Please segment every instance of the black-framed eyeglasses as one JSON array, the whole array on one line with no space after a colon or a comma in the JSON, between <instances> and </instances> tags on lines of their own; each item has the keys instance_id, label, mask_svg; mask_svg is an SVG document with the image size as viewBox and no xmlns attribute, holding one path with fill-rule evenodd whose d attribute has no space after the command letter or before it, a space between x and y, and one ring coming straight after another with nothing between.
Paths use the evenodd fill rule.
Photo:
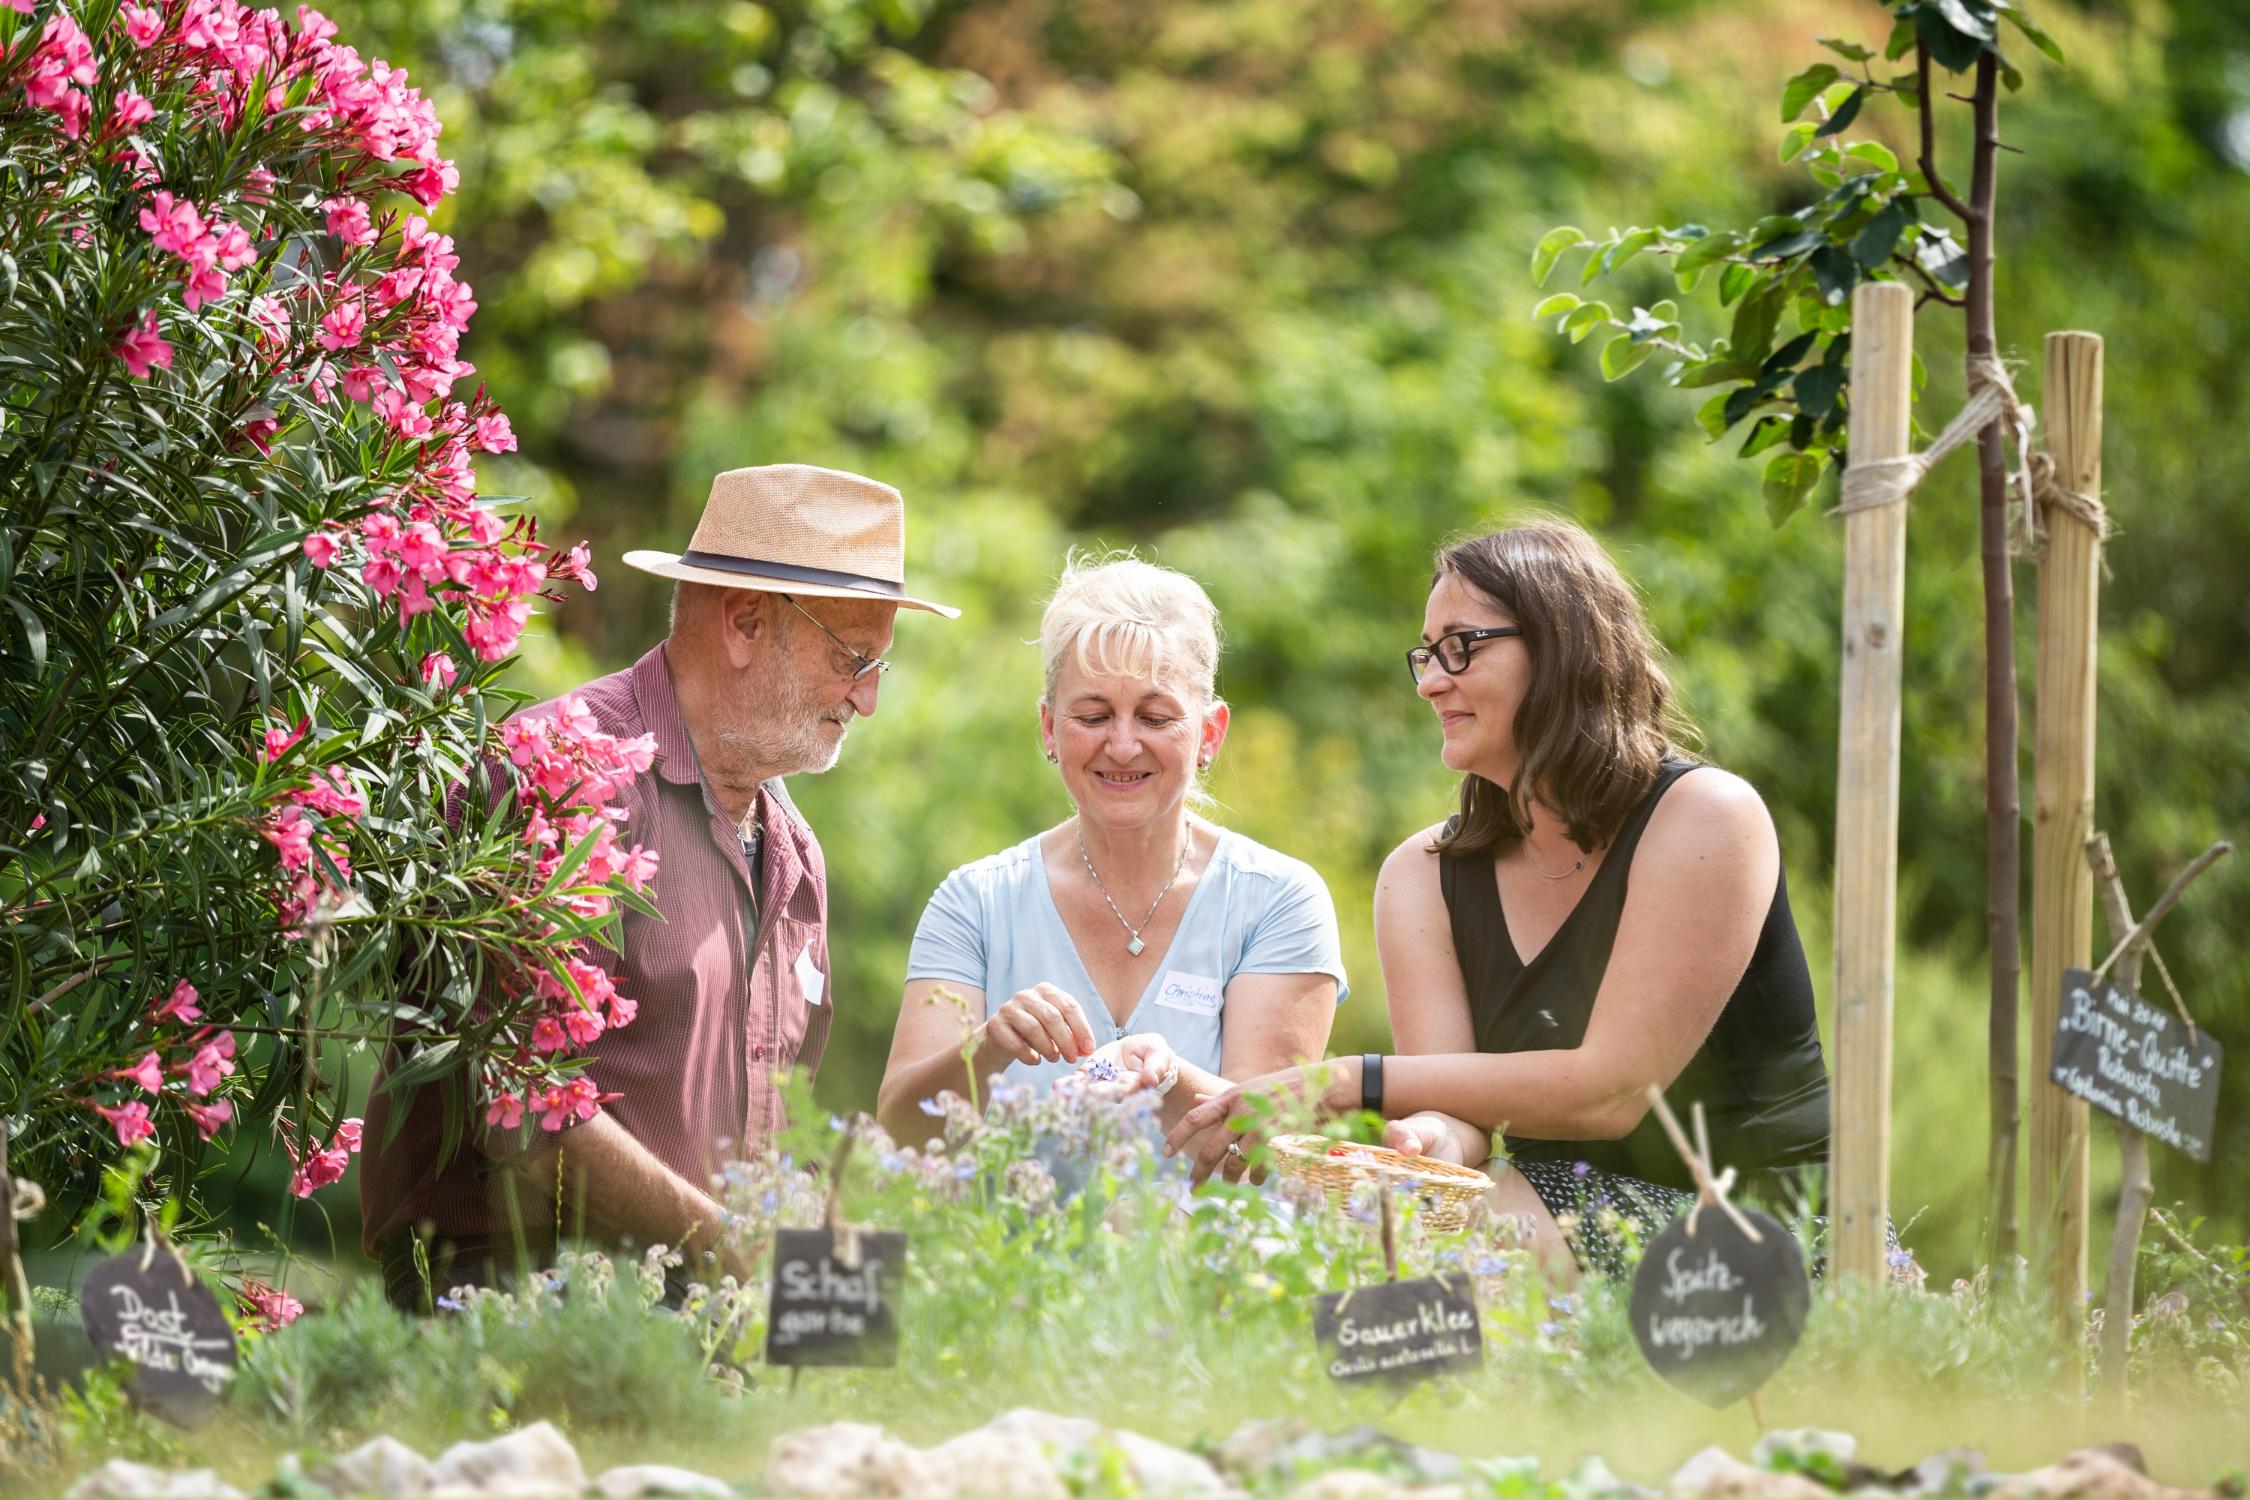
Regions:
<instances>
[{"instance_id":1,"label":"black-framed eyeglasses","mask_svg":"<svg viewBox=\"0 0 2250 1500\"><path fill-rule=\"evenodd\" d=\"M869 656L848 644L788 593L781 593L781 597L813 624L852 659L854 666L848 679L855 683L873 674L880 674L889 670L892 665L885 658Z\"/></svg>"},{"instance_id":2,"label":"black-framed eyeglasses","mask_svg":"<svg viewBox=\"0 0 2250 1500\"><path fill-rule=\"evenodd\" d=\"M1505 626L1452 632L1429 644L1418 646L1407 651L1405 657L1413 680L1418 687L1433 662L1448 674L1459 674L1469 666L1474 645L1490 640L1522 635L1520 626Z\"/></svg>"}]
</instances>

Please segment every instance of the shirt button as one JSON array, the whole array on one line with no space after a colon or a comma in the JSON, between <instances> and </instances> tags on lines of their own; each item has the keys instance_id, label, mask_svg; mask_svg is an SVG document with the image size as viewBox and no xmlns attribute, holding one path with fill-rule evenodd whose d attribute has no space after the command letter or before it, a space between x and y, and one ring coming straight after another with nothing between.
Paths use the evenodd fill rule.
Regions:
<instances>
[{"instance_id":1,"label":"shirt button","mask_svg":"<svg viewBox=\"0 0 2250 1500\"><path fill-rule=\"evenodd\" d=\"M751 1057L755 1060L764 1060L768 1049L762 1044L755 1044L751 1049Z\"/></svg>"}]
</instances>

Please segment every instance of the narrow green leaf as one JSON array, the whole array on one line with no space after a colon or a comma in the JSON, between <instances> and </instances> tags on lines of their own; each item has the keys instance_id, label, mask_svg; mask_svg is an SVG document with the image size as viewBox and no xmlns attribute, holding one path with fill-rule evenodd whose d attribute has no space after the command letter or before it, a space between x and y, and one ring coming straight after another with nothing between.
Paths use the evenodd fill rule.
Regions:
<instances>
[{"instance_id":1,"label":"narrow green leaf","mask_svg":"<svg viewBox=\"0 0 2250 1500\"><path fill-rule=\"evenodd\" d=\"M1767 414L1754 423L1749 435L1739 450L1737 456L1746 459L1757 455L1787 440L1790 433L1790 425L1780 414Z\"/></svg>"},{"instance_id":2,"label":"narrow green leaf","mask_svg":"<svg viewBox=\"0 0 2250 1500\"><path fill-rule=\"evenodd\" d=\"M1742 237L1733 231L1721 231L1701 237L1679 253L1674 263L1675 271L1683 273L1695 271L1722 259L1742 244Z\"/></svg>"},{"instance_id":3,"label":"narrow green leaf","mask_svg":"<svg viewBox=\"0 0 2250 1500\"><path fill-rule=\"evenodd\" d=\"M2003 9L2001 13L2043 53L2059 65L2067 62L2066 57L2059 45L2045 32L2027 19L2018 7L2010 6Z\"/></svg>"},{"instance_id":4,"label":"narrow green leaf","mask_svg":"<svg viewBox=\"0 0 2250 1500\"><path fill-rule=\"evenodd\" d=\"M1816 39L1819 45L1853 62L1862 62L1870 60L1876 55L1873 50L1862 45L1831 37L1820 37Z\"/></svg>"},{"instance_id":5,"label":"narrow green leaf","mask_svg":"<svg viewBox=\"0 0 2250 1500\"><path fill-rule=\"evenodd\" d=\"M1732 305L1756 280L1760 274L1754 267L1738 263L1729 263L1722 268L1719 289L1721 306Z\"/></svg>"}]
</instances>

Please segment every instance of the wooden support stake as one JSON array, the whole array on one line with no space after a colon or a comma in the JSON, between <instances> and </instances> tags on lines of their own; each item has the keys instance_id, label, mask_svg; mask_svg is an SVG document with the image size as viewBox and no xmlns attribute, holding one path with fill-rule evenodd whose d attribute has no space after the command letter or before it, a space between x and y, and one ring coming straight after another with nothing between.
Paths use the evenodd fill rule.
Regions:
<instances>
[{"instance_id":1,"label":"wooden support stake","mask_svg":"<svg viewBox=\"0 0 2250 1500\"><path fill-rule=\"evenodd\" d=\"M15 1211L17 1197L15 1183L8 1170L9 1133L5 1121L0 1119L0 1305L5 1307L15 1325L18 1364L27 1365L34 1335L32 1311L28 1282L21 1259Z\"/></svg>"},{"instance_id":2,"label":"wooden support stake","mask_svg":"<svg viewBox=\"0 0 2250 1500\"><path fill-rule=\"evenodd\" d=\"M2102 540L2081 518L2055 506L2048 510L2046 550L2039 570L2033 835L2028 1136L2029 1246L2035 1264L2044 1264L2051 1310L2074 1340L2083 1320L2087 1286L2088 1106L2050 1081L2054 1034L2059 1017L2064 969L2091 966L2093 883L2083 848L2093 831L2097 618ZM2103 340L2088 332L2057 332L2045 338L2042 400L2048 419L2048 447L2059 487L2098 496L2101 479Z\"/></svg>"},{"instance_id":3,"label":"wooden support stake","mask_svg":"<svg viewBox=\"0 0 2250 1500\"><path fill-rule=\"evenodd\" d=\"M1836 1269L1879 1285L1885 1270L1888 1182L1905 551L1908 505L1902 502L1849 512L1844 518L1844 581L1835 882L1836 1122L1831 1150ZM1854 292L1849 451L1854 464L1901 458L1909 454L1913 295L1903 284L1864 284Z\"/></svg>"}]
</instances>

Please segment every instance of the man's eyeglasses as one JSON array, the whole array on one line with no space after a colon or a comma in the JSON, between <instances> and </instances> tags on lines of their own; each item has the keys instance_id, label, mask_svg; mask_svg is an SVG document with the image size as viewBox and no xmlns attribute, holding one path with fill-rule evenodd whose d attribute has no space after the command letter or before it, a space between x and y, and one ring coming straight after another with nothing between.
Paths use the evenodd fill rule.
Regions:
<instances>
[{"instance_id":1,"label":"man's eyeglasses","mask_svg":"<svg viewBox=\"0 0 2250 1500\"><path fill-rule=\"evenodd\" d=\"M1485 641L1522 635L1521 626L1507 626L1457 631L1441 637L1436 642L1411 648L1405 654L1411 676L1418 687L1433 662L1449 675L1460 673L1468 667L1472 656L1471 647Z\"/></svg>"},{"instance_id":2,"label":"man's eyeglasses","mask_svg":"<svg viewBox=\"0 0 2250 1500\"><path fill-rule=\"evenodd\" d=\"M871 675L886 672L892 666L885 658L867 656L839 637L792 596L782 592L783 598L850 657L854 665L848 679L855 683Z\"/></svg>"}]
</instances>

